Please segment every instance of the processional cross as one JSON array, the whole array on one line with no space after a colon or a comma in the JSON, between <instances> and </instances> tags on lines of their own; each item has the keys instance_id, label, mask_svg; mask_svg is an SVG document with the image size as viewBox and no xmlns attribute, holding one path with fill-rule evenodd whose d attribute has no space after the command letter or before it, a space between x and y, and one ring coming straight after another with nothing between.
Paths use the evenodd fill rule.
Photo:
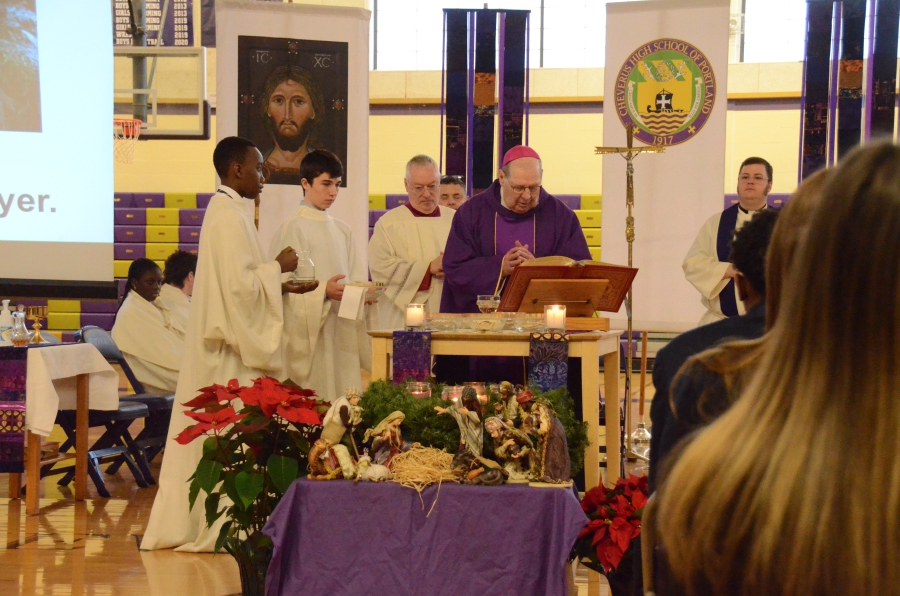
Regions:
<instances>
[{"instance_id":1,"label":"processional cross","mask_svg":"<svg viewBox=\"0 0 900 596\"><path fill-rule=\"evenodd\" d=\"M633 243L635 238L633 209L634 205L633 166L634 159L642 153L662 153L666 150L660 146L649 146L633 147L634 124L626 125L627 147L595 147L595 154L620 154L626 162L626 202L627 210L625 234L628 245L628 266L633 267ZM634 436L628 437L631 430L631 418L632 356L633 348L632 325L632 297L633 291L630 286L625 301L627 320L627 336L628 346L626 357L625 402L626 456L633 456L632 444ZM644 402L643 385L640 392L639 415L639 429L646 435L647 432L643 424ZM607 399L614 398L607 395Z\"/></svg>"}]
</instances>

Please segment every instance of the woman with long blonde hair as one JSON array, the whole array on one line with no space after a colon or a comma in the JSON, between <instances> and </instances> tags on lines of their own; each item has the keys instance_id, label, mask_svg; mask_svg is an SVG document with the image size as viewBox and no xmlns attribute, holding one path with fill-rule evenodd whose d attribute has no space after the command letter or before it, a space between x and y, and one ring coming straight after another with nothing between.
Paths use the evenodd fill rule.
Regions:
<instances>
[{"instance_id":1,"label":"woman with long blonde hair","mask_svg":"<svg viewBox=\"0 0 900 596\"><path fill-rule=\"evenodd\" d=\"M660 490L657 533L672 581L656 586L658 594L753 596L900 595L900 330L900 147L875 143L848 156L831 176L786 280L778 315L758 370L735 405L688 446Z\"/></svg>"}]
</instances>

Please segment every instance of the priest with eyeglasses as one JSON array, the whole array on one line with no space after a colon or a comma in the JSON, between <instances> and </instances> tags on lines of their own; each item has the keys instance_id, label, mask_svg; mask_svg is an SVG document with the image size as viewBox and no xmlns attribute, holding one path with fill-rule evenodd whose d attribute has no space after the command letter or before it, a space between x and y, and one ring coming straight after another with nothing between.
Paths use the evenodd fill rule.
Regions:
<instances>
[{"instance_id":1,"label":"priest with eyeglasses","mask_svg":"<svg viewBox=\"0 0 900 596\"><path fill-rule=\"evenodd\" d=\"M542 188L542 166L540 157L534 149L522 145L511 148L505 155L496 180L483 192L473 197L461 206L453 220L443 260L445 280L440 312L460 313L479 312L476 303L477 295L493 295L518 266L535 257L564 256L577 260L589 260L591 256L576 214L559 200Z\"/></svg>"}]
</instances>

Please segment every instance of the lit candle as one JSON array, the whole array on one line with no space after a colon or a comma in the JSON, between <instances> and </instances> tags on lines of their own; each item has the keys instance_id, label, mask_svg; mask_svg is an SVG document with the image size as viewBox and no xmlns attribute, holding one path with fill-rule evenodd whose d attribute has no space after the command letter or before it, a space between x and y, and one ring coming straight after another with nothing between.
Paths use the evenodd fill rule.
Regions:
<instances>
[{"instance_id":1,"label":"lit candle","mask_svg":"<svg viewBox=\"0 0 900 596\"><path fill-rule=\"evenodd\" d=\"M545 307L545 319L548 330L552 330L565 331L566 305L549 305Z\"/></svg>"},{"instance_id":2,"label":"lit candle","mask_svg":"<svg viewBox=\"0 0 900 596\"><path fill-rule=\"evenodd\" d=\"M416 328L424 326L425 312L425 304L419 304L411 303L407 305L406 316L406 326Z\"/></svg>"}]
</instances>

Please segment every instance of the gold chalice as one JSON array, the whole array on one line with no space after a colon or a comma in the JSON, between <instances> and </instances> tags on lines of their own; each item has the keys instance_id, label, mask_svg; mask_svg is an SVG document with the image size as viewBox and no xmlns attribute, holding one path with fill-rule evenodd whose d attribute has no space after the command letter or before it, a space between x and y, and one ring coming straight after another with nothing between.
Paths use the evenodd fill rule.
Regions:
<instances>
[{"instance_id":1,"label":"gold chalice","mask_svg":"<svg viewBox=\"0 0 900 596\"><path fill-rule=\"evenodd\" d=\"M45 306L26 306L26 318L33 321L33 326L34 334L32 339L32 343L37 344L42 343L43 340L40 333L40 329L42 328L40 321L48 317L48 306L44 305Z\"/></svg>"}]
</instances>

